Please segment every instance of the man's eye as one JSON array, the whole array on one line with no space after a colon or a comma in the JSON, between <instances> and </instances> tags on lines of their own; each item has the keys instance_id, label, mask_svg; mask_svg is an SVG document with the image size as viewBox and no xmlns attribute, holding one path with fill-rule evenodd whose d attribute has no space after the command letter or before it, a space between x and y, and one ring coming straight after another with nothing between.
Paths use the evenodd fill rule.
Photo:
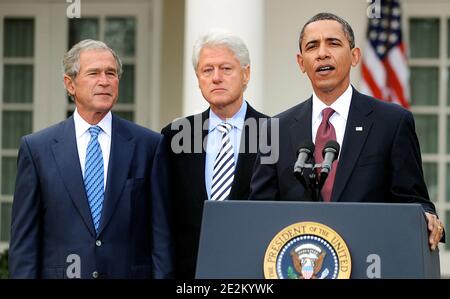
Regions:
<instances>
[{"instance_id":1,"label":"man's eye","mask_svg":"<svg viewBox=\"0 0 450 299\"><path fill-rule=\"evenodd\" d=\"M232 67L226 66L225 67L221 67L221 71L225 74L230 74L232 71L233 70Z\"/></svg>"},{"instance_id":2,"label":"man's eye","mask_svg":"<svg viewBox=\"0 0 450 299\"><path fill-rule=\"evenodd\" d=\"M209 74L213 72L213 69L209 68L208 69L204 69L203 72L205 74Z\"/></svg>"}]
</instances>

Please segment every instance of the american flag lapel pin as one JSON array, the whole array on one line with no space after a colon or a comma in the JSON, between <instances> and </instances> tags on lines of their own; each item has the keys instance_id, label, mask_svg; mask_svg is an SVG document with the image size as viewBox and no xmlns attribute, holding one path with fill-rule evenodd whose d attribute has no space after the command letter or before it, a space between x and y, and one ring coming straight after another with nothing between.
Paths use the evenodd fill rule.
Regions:
<instances>
[{"instance_id":1,"label":"american flag lapel pin","mask_svg":"<svg viewBox=\"0 0 450 299\"><path fill-rule=\"evenodd\" d=\"M358 132L362 132L363 131L363 127L362 126L359 126L355 127L355 130Z\"/></svg>"}]
</instances>

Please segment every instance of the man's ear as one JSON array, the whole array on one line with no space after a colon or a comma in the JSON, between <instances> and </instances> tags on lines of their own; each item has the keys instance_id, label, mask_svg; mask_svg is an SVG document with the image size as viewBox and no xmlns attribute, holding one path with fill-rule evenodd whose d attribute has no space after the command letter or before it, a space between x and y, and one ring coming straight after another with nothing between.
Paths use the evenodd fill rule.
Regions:
<instances>
[{"instance_id":1,"label":"man's ear","mask_svg":"<svg viewBox=\"0 0 450 299\"><path fill-rule=\"evenodd\" d=\"M200 77L198 71L199 70L195 70L195 74L197 79L197 84L200 89Z\"/></svg>"},{"instance_id":2,"label":"man's ear","mask_svg":"<svg viewBox=\"0 0 450 299\"><path fill-rule=\"evenodd\" d=\"M358 66L356 65L360 62L361 56L361 49L356 47L351 50L352 60L352 65L353 67Z\"/></svg>"},{"instance_id":3,"label":"man's ear","mask_svg":"<svg viewBox=\"0 0 450 299\"><path fill-rule=\"evenodd\" d=\"M73 96L75 93L75 84L73 79L67 75L64 75L64 84L68 93Z\"/></svg>"},{"instance_id":4,"label":"man's ear","mask_svg":"<svg viewBox=\"0 0 450 299\"><path fill-rule=\"evenodd\" d=\"M297 62L302 72L305 73L305 70L303 57L301 53L299 53L301 52L297 53Z\"/></svg>"},{"instance_id":5,"label":"man's ear","mask_svg":"<svg viewBox=\"0 0 450 299\"><path fill-rule=\"evenodd\" d=\"M250 79L250 65L248 65L243 68L244 85L247 85Z\"/></svg>"}]
</instances>

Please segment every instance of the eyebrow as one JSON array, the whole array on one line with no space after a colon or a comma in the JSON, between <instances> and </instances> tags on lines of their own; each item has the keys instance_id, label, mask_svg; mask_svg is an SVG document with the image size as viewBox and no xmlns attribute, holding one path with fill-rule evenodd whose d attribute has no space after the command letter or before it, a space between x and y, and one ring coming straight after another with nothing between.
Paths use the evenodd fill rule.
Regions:
<instances>
[{"instance_id":1,"label":"eyebrow","mask_svg":"<svg viewBox=\"0 0 450 299\"><path fill-rule=\"evenodd\" d=\"M86 72L94 72L92 71L97 72L103 70L102 68L90 68L86 69ZM112 67L109 67L104 70L106 71L112 71L117 72L117 69Z\"/></svg>"},{"instance_id":2,"label":"eyebrow","mask_svg":"<svg viewBox=\"0 0 450 299\"><path fill-rule=\"evenodd\" d=\"M329 38L325 38L326 42L336 42L336 41L340 43L342 43L342 40L339 38L331 37ZM319 39L315 39L310 41L309 41L305 44L305 48L306 47L311 44L315 44L319 43Z\"/></svg>"},{"instance_id":3,"label":"eyebrow","mask_svg":"<svg viewBox=\"0 0 450 299\"><path fill-rule=\"evenodd\" d=\"M342 43L342 40L339 38L335 38L331 37L333 38L327 38L326 41L329 42L336 42L336 41L340 43Z\"/></svg>"},{"instance_id":4,"label":"eyebrow","mask_svg":"<svg viewBox=\"0 0 450 299\"><path fill-rule=\"evenodd\" d=\"M232 65L232 63L230 62L221 62L217 63L207 63L199 67L213 67L217 66L219 67L225 65Z\"/></svg>"}]
</instances>

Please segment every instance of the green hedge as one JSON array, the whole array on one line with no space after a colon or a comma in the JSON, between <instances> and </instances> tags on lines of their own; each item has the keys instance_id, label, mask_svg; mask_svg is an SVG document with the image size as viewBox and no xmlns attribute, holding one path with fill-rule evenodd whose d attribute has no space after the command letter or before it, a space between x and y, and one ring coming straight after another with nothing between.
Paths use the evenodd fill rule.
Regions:
<instances>
[{"instance_id":1,"label":"green hedge","mask_svg":"<svg viewBox=\"0 0 450 299\"><path fill-rule=\"evenodd\" d=\"M5 279L9 277L8 270L8 250L6 250L2 253L0 253L0 279Z\"/></svg>"}]
</instances>

